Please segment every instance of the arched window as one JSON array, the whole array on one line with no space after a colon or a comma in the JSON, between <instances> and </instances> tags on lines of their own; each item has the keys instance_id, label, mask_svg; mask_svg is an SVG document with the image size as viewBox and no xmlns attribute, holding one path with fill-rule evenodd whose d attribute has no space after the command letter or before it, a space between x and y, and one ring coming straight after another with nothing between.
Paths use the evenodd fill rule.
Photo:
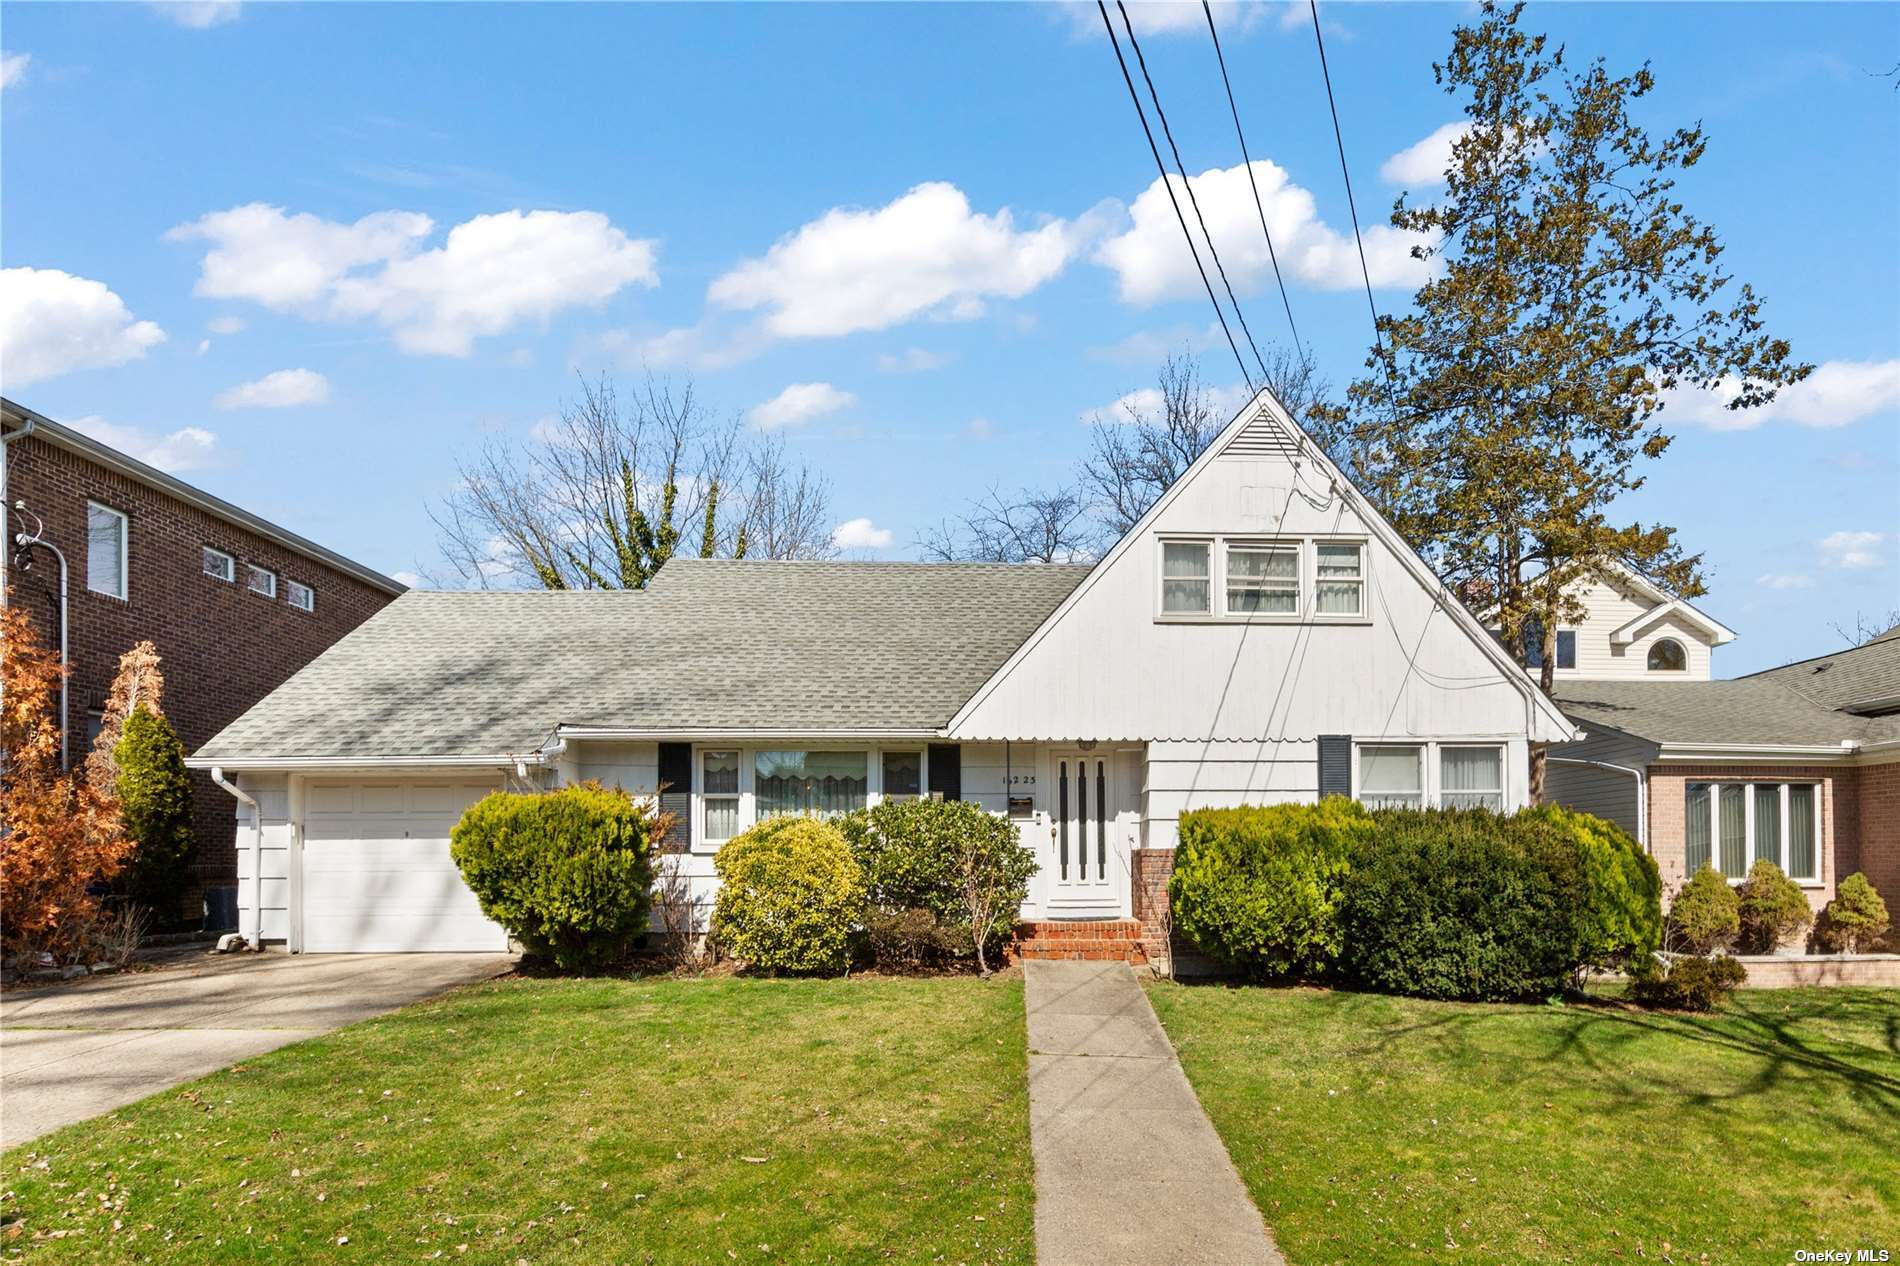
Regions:
<instances>
[{"instance_id":1,"label":"arched window","mask_svg":"<svg viewBox=\"0 0 1900 1266\"><path fill-rule=\"evenodd\" d=\"M1647 668L1651 671L1679 672L1687 670L1686 653L1681 643L1673 638L1664 638L1653 643L1649 649L1647 659Z\"/></svg>"}]
</instances>

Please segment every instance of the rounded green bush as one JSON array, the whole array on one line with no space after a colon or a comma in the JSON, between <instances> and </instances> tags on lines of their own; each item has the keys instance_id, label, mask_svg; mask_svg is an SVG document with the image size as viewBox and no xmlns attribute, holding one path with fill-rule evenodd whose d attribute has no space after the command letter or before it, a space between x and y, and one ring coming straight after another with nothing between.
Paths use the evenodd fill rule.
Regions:
<instances>
[{"instance_id":1,"label":"rounded green bush","mask_svg":"<svg viewBox=\"0 0 1900 1266\"><path fill-rule=\"evenodd\" d=\"M1685 1011L1708 1012L1718 1009L1733 990L1746 981L1747 973L1743 965L1731 956L1680 956L1665 967L1651 959L1642 970L1634 974L1631 996L1638 1004L1646 1007Z\"/></svg>"},{"instance_id":2,"label":"rounded green bush","mask_svg":"<svg viewBox=\"0 0 1900 1266\"><path fill-rule=\"evenodd\" d=\"M1376 829L1355 849L1340 901L1344 969L1371 988L1429 998L1503 1000L1550 996L1566 987L1580 963L1588 885L1579 851L1564 833L1537 822L1518 824L1483 810L1390 810L1373 814Z\"/></svg>"},{"instance_id":3,"label":"rounded green bush","mask_svg":"<svg viewBox=\"0 0 1900 1266\"><path fill-rule=\"evenodd\" d=\"M651 807L594 782L533 794L494 792L469 808L451 832L451 854L487 916L506 928L531 956L549 960L563 970L587 970L624 959L633 940L646 932L651 896Z\"/></svg>"},{"instance_id":4,"label":"rounded green bush","mask_svg":"<svg viewBox=\"0 0 1900 1266\"><path fill-rule=\"evenodd\" d=\"M1323 975L1331 969L1343 948L1337 908L1354 846L1373 835L1373 818L1358 803L1334 796L1318 804L1197 810L1182 815L1169 892L1175 930L1205 951L1258 978Z\"/></svg>"},{"instance_id":5,"label":"rounded green bush","mask_svg":"<svg viewBox=\"0 0 1900 1266\"><path fill-rule=\"evenodd\" d=\"M753 969L773 973L812 974L841 972L848 966L852 934L866 911L863 873L837 826L814 819L785 816L765 820L722 846L713 861L721 881L713 916L713 934L723 950Z\"/></svg>"},{"instance_id":6,"label":"rounded green bush","mask_svg":"<svg viewBox=\"0 0 1900 1266\"><path fill-rule=\"evenodd\" d=\"M1891 926L1888 909L1882 897L1863 873L1857 872L1842 880L1833 899L1823 911L1817 930L1817 937L1825 948L1835 952L1861 953L1873 950Z\"/></svg>"},{"instance_id":7,"label":"rounded green bush","mask_svg":"<svg viewBox=\"0 0 1900 1266\"><path fill-rule=\"evenodd\" d=\"M921 800L889 801L844 815L835 821L862 871L868 907L880 917L866 919L867 940L875 958L899 966L915 965L918 947L926 942L933 953L964 958L975 952L969 903L970 879L992 887L995 895L984 938L988 946L1010 935L1036 866L1034 855L1020 845L1014 824L972 802ZM927 937L917 914L925 913L936 924Z\"/></svg>"},{"instance_id":8,"label":"rounded green bush","mask_svg":"<svg viewBox=\"0 0 1900 1266\"><path fill-rule=\"evenodd\" d=\"M1660 945L1663 926L1660 871L1655 861L1633 837L1613 822L1557 806L1545 806L1523 811L1510 820L1521 829L1544 829L1556 832L1576 849L1584 876L1584 904L1579 913L1579 967L1609 968L1652 954Z\"/></svg>"},{"instance_id":9,"label":"rounded green bush","mask_svg":"<svg viewBox=\"0 0 1900 1266\"><path fill-rule=\"evenodd\" d=\"M1740 928L1740 901L1735 891L1724 877L1709 865L1696 872L1676 895L1668 914L1668 929L1672 941L1696 953L1708 953L1732 945Z\"/></svg>"},{"instance_id":10,"label":"rounded green bush","mask_svg":"<svg viewBox=\"0 0 1900 1266\"><path fill-rule=\"evenodd\" d=\"M1764 859L1755 862L1738 892L1741 945L1747 953L1771 953L1813 922L1813 910L1803 890L1773 862Z\"/></svg>"}]
</instances>

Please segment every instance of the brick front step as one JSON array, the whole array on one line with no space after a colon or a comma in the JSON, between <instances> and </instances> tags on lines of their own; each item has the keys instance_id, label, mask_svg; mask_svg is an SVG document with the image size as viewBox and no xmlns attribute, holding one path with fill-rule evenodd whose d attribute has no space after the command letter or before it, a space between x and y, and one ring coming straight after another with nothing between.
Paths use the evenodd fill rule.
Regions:
<instances>
[{"instance_id":1,"label":"brick front step","mask_svg":"<svg viewBox=\"0 0 1900 1266\"><path fill-rule=\"evenodd\" d=\"M1010 955L1017 960L1040 961L1067 960L1122 961L1141 966L1149 961L1142 924L1134 919L1113 920L1049 921L1020 924L1010 948Z\"/></svg>"}]
</instances>

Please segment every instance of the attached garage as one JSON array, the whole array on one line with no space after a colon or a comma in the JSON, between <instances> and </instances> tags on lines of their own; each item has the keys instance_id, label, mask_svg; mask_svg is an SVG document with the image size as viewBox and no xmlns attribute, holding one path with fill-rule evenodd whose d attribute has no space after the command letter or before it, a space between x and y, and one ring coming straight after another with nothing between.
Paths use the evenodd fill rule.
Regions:
<instances>
[{"instance_id":1,"label":"attached garage","mask_svg":"<svg viewBox=\"0 0 1900 1266\"><path fill-rule=\"evenodd\" d=\"M495 788L491 782L456 779L353 781L312 779L304 785L300 893L302 948L305 952L506 951L508 941L503 927L485 917L450 855L449 832L469 805Z\"/></svg>"}]
</instances>

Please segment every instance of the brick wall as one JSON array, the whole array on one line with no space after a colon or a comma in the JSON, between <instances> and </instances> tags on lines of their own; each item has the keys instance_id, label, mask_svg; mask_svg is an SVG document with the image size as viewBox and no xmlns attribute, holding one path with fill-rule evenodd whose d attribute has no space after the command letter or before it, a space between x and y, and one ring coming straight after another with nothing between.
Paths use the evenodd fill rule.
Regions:
<instances>
[{"instance_id":1,"label":"brick wall","mask_svg":"<svg viewBox=\"0 0 1900 1266\"><path fill-rule=\"evenodd\" d=\"M1900 761L1862 766L1856 770L1859 831L1857 868L1864 872L1883 897L1891 911L1900 914Z\"/></svg>"},{"instance_id":2,"label":"brick wall","mask_svg":"<svg viewBox=\"0 0 1900 1266\"><path fill-rule=\"evenodd\" d=\"M69 566L69 719L73 763L85 759L88 713L102 707L122 653L144 638L156 644L166 682L165 710L189 753L325 649L391 600L387 593L69 451L30 435L7 446L7 495L45 521L45 536L65 553ZM233 802L202 773L192 773L196 853L180 916L196 919L202 887L236 882ZM87 500L96 501L128 515L128 586L125 600L87 589ZM46 550L34 549L6 569L14 601L33 613L50 645L57 646L57 565ZM237 580L227 583L202 574L202 547L208 544L237 558ZM245 565L254 561L279 575L275 601L249 592L244 585ZM303 612L285 601L290 579L315 589L316 611ZM9 515L10 531L32 522Z\"/></svg>"},{"instance_id":3,"label":"brick wall","mask_svg":"<svg viewBox=\"0 0 1900 1266\"><path fill-rule=\"evenodd\" d=\"M1802 886L1817 913L1832 897L1839 879L1859 867L1860 816L1856 769L1825 766L1751 764L1746 765L1652 765L1649 769L1649 844L1660 868L1666 892L1672 893L1686 881L1686 783L1693 781L1763 782L1793 780L1818 780L1821 790L1820 884Z\"/></svg>"}]
</instances>

